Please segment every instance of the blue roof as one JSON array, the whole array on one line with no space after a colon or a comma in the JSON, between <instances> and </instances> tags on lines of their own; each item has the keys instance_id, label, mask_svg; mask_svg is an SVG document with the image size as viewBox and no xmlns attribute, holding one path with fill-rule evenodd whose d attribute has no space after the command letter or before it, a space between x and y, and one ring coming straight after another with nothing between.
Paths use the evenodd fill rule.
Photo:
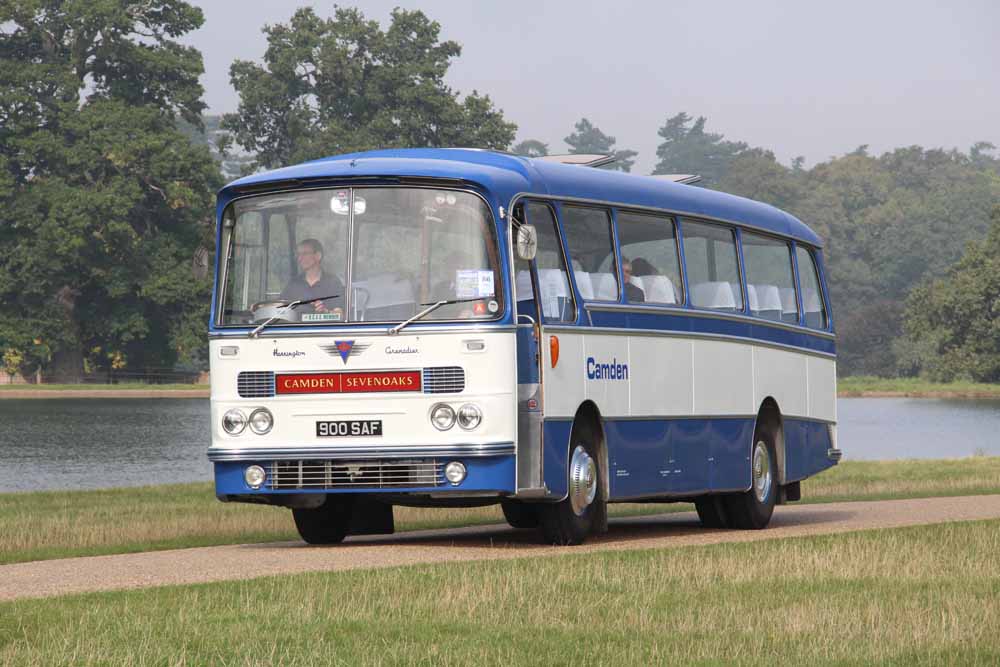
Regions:
<instances>
[{"instance_id":1,"label":"blue roof","mask_svg":"<svg viewBox=\"0 0 1000 667\"><path fill-rule=\"evenodd\" d=\"M800 240L815 246L822 246L822 241L810 228L793 216L767 204L703 188L673 183L660 179L580 166L568 165L491 151L471 149L395 149L371 151L334 156L245 177L230 183L220 193L220 198L227 199L246 186L266 186L269 182L293 180L303 181L390 177L416 177L454 179L476 183L494 195L499 202L506 202L519 192L559 197L589 199L661 209L741 223Z\"/></svg>"}]
</instances>

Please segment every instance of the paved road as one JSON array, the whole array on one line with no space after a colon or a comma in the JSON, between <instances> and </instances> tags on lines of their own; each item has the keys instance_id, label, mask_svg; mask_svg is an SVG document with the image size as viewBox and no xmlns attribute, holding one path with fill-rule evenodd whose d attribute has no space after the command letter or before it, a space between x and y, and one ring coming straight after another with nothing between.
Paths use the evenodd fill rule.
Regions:
<instances>
[{"instance_id":1,"label":"paved road","mask_svg":"<svg viewBox=\"0 0 1000 667\"><path fill-rule=\"evenodd\" d=\"M612 520L608 534L578 547L556 547L539 545L534 531L515 531L504 525L413 532L390 536L349 538L342 546L312 547L299 542L238 545L33 562L0 566L0 600L43 597L84 592L238 579L311 571L333 571L429 563L499 559L642 548L677 548L692 545L759 540L957 521L1000 518L1000 495L787 506L777 508L769 528L762 531L712 530L701 528L694 513L680 513Z\"/></svg>"}]
</instances>

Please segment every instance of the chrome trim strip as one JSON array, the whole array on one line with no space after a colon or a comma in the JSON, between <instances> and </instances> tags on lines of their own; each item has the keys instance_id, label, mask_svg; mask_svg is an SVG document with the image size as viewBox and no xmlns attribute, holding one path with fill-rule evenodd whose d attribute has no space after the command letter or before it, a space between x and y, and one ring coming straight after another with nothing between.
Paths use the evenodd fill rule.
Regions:
<instances>
[{"instance_id":1,"label":"chrome trim strip","mask_svg":"<svg viewBox=\"0 0 1000 667\"><path fill-rule=\"evenodd\" d=\"M631 203L556 195L547 193L519 192L512 197L512 202L520 198L527 197L557 202L562 201L611 207L624 210L645 211L666 215L688 217L697 220L713 221L736 226L761 232L777 238L793 240L805 246L820 248L824 247L822 240L818 246L793 236L784 235L768 229L750 223L718 217L707 216L703 213L690 211L644 206ZM774 209L780 213L790 215L779 209Z\"/></svg>"},{"instance_id":2,"label":"chrome trim strip","mask_svg":"<svg viewBox=\"0 0 1000 667\"><path fill-rule=\"evenodd\" d=\"M836 340L836 335L828 331L808 328L797 325L754 317L743 314L666 305L653 306L649 305L606 303L594 303L588 302L583 307L589 310L612 312L628 312L686 316L702 318L729 320L787 330L797 333L801 333L831 340Z\"/></svg>"},{"instance_id":3,"label":"chrome trim strip","mask_svg":"<svg viewBox=\"0 0 1000 667\"><path fill-rule=\"evenodd\" d=\"M657 415L626 415L622 416L602 415L602 420L611 422L624 421L670 421L696 419L756 419L758 414L697 414L687 415L671 414L667 415L659 414ZM836 426L836 422L814 417L786 414L782 413L782 419L819 423ZM546 416L543 421L550 422L572 422L576 418L571 416Z\"/></svg>"},{"instance_id":4,"label":"chrome trim strip","mask_svg":"<svg viewBox=\"0 0 1000 667\"><path fill-rule=\"evenodd\" d=\"M267 329L266 335L261 335L260 340L279 338L317 338L343 335L354 336L373 336L389 338L384 327L374 328L356 328L342 327L336 330L322 329L283 331L276 330L273 326ZM474 333L479 334L516 331L516 325L510 324L497 325L421 328L408 328L407 333L394 337L398 341L403 341L407 335L413 336L464 333ZM246 339L248 331L244 330L238 331L213 331L208 334L208 339Z\"/></svg>"},{"instance_id":5,"label":"chrome trim strip","mask_svg":"<svg viewBox=\"0 0 1000 667\"><path fill-rule=\"evenodd\" d=\"M326 446L314 447L260 448L209 448L207 454L210 462L237 461L283 460L370 459L446 457L462 458L513 455L515 451L514 442L495 442L497 443L475 444L399 446L377 446L335 447Z\"/></svg>"},{"instance_id":6,"label":"chrome trim strip","mask_svg":"<svg viewBox=\"0 0 1000 667\"><path fill-rule=\"evenodd\" d=\"M546 330L550 332L561 333L572 333L582 335L597 333L605 335L680 338L702 340L722 340L763 347L786 350L792 350L806 355L835 360L838 356L834 353L827 353L797 346L750 338L723 334L702 333L640 329L629 329L602 327L558 326L551 325Z\"/></svg>"}]
</instances>

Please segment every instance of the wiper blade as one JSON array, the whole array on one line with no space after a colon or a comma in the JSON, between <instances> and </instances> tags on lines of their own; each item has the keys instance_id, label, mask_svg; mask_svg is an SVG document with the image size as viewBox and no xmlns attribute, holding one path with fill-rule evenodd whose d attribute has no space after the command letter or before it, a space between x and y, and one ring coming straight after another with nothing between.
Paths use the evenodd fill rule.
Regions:
<instances>
[{"instance_id":1,"label":"wiper blade","mask_svg":"<svg viewBox=\"0 0 1000 667\"><path fill-rule=\"evenodd\" d=\"M442 300L430 303L421 303L420 305L428 307L398 325L388 329L387 334L391 336L398 334L402 329L411 323L420 319L442 306L460 303L464 303L482 301L484 297L476 298L454 299L448 300Z\"/></svg>"},{"instance_id":2,"label":"wiper blade","mask_svg":"<svg viewBox=\"0 0 1000 667\"><path fill-rule=\"evenodd\" d=\"M276 320L281 318L287 312L293 310L300 305L304 303L311 303L317 301L323 301L342 296L339 294L316 298L302 299L290 302L284 308L279 314L274 315L258 326L249 334L249 338L256 338L263 329Z\"/></svg>"}]
</instances>

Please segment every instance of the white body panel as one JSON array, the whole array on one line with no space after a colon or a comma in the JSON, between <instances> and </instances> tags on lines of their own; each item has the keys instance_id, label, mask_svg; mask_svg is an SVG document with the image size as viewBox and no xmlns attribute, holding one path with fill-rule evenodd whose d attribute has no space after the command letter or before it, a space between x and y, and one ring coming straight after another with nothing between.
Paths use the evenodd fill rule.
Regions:
<instances>
[{"instance_id":1,"label":"white body panel","mask_svg":"<svg viewBox=\"0 0 1000 667\"><path fill-rule=\"evenodd\" d=\"M603 333L568 332L564 329L547 333L542 349L544 360L544 401L546 417L571 418L584 400L593 400L604 417L679 417L754 416L766 397L775 398L783 416L836 422L836 363L833 357L819 356L795 349L774 347L747 342L651 334L608 335ZM588 359L598 363L627 364L628 379L588 379ZM560 352L558 364L552 369L548 337L558 335Z\"/></svg>"},{"instance_id":2,"label":"white body panel","mask_svg":"<svg viewBox=\"0 0 1000 667\"><path fill-rule=\"evenodd\" d=\"M210 342L211 367L212 449L336 447L424 446L428 445L514 443L516 430L516 407L515 338L513 332L412 333L405 331L394 337L345 333L304 337L215 339ZM460 393L371 393L283 394L268 398L242 398L237 392L237 377L241 371L266 371L295 373L406 370L459 365L465 370L465 389ZM443 432L434 428L428 418L433 404L447 403L456 408L469 401L478 404L485 416L477 429L466 431L457 426ZM247 429L240 435L229 435L220 427L223 413L236 406L247 414L256 407L266 407L275 415L272 432L260 436ZM317 420L382 419L382 437L316 437ZM338 352L329 353L319 346L332 346L335 340L352 340L356 353L343 360ZM471 351L466 341L483 341L484 350ZM236 356L222 356L222 347L238 347Z\"/></svg>"}]
</instances>

